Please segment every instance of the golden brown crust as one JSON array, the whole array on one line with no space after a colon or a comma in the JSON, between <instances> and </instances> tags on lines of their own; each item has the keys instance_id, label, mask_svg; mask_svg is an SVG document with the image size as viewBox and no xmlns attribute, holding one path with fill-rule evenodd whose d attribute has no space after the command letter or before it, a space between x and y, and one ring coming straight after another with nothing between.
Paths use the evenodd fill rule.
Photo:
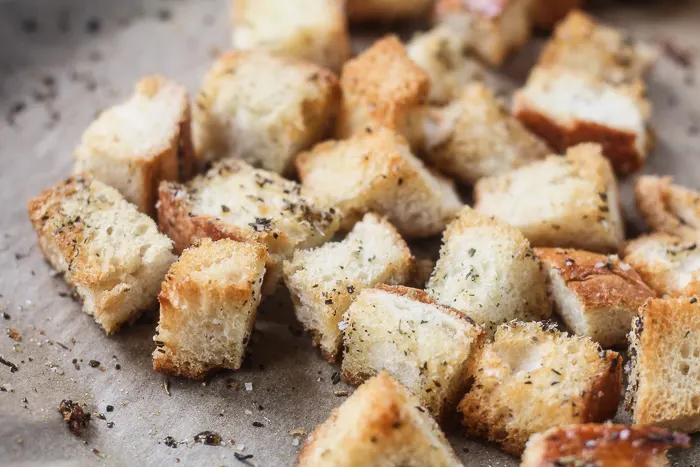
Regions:
<instances>
[{"instance_id":1,"label":"golden brown crust","mask_svg":"<svg viewBox=\"0 0 700 467\"><path fill-rule=\"evenodd\" d=\"M601 355L602 359L606 360L608 365L604 372L600 373L588 392L582 397L583 404L581 408L580 421L584 423L605 421L611 419L615 416L620 401L622 390L622 358L617 352L611 351L603 351Z\"/></svg>"},{"instance_id":2,"label":"golden brown crust","mask_svg":"<svg viewBox=\"0 0 700 467\"><path fill-rule=\"evenodd\" d=\"M363 22L376 22L383 23L418 18L428 13L433 0L346 0L346 13L349 21L358 23Z\"/></svg>"},{"instance_id":3,"label":"golden brown crust","mask_svg":"<svg viewBox=\"0 0 700 467\"><path fill-rule=\"evenodd\" d=\"M585 0L559 0L555 1L547 0L535 0L534 5L534 9L533 20L536 27L546 30L550 30L571 11L584 6Z\"/></svg>"},{"instance_id":4,"label":"golden brown crust","mask_svg":"<svg viewBox=\"0 0 700 467\"><path fill-rule=\"evenodd\" d=\"M700 193L672 184L672 177L642 176L637 180L635 192L637 206L648 226L653 230L690 238L696 237L700 228Z\"/></svg>"}]
</instances>

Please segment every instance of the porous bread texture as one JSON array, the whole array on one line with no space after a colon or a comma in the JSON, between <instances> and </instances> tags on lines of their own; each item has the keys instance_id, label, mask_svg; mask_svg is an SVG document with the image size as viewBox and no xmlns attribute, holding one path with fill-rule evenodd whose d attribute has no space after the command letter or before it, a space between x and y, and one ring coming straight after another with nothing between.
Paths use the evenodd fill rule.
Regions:
<instances>
[{"instance_id":1,"label":"porous bread texture","mask_svg":"<svg viewBox=\"0 0 700 467\"><path fill-rule=\"evenodd\" d=\"M569 149L563 157L553 155L502 175L484 178L478 181L474 189L475 209L483 214L497 217L523 232L534 247L571 247L596 252L618 252L624 241L623 221L621 215L617 182L609 161L601 155L601 146L594 144L581 144Z\"/></svg>"},{"instance_id":2,"label":"porous bread texture","mask_svg":"<svg viewBox=\"0 0 700 467\"><path fill-rule=\"evenodd\" d=\"M346 13L350 22L375 22L384 23L421 17L428 12L432 4L433 0L346 0Z\"/></svg>"},{"instance_id":3,"label":"porous bread texture","mask_svg":"<svg viewBox=\"0 0 700 467\"><path fill-rule=\"evenodd\" d=\"M268 254L264 245L223 239L214 242L207 238L200 241L184 251L176 263L172 265L166 276L159 296L160 308L160 318L154 339L156 347L153 353L153 367L155 371L197 379L203 377L211 370L217 368L239 369L244 359L246 347L249 341L261 296L261 290Z\"/></svg>"},{"instance_id":4,"label":"porous bread texture","mask_svg":"<svg viewBox=\"0 0 700 467\"><path fill-rule=\"evenodd\" d=\"M430 414L410 392L385 372L381 372L358 388L339 408L335 409L327 421L317 427L305 440L296 463L298 467L456 467L462 466L452 447Z\"/></svg>"},{"instance_id":5,"label":"porous bread texture","mask_svg":"<svg viewBox=\"0 0 700 467\"><path fill-rule=\"evenodd\" d=\"M638 310L648 298L656 297L654 293L642 280L638 273L628 264L623 262L615 255L607 256L579 250L552 248L535 248L535 254L542 263L544 272L548 278L548 288L557 313L563 320L569 330L576 335L588 336L603 347L625 346L632 321L638 314Z\"/></svg>"},{"instance_id":6,"label":"porous bread texture","mask_svg":"<svg viewBox=\"0 0 700 467\"><path fill-rule=\"evenodd\" d=\"M484 177L499 175L544 158L551 153L546 143L530 132L508 112L501 101L494 96L493 92L482 83L475 82L460 88L452 101L444 107L434 107L426 111L423 124L425 160L445 173L466 184L472 184Z\"/></svg>"},{"instance_id":7,"label":"porous bread texture","mask_svg":"<svg viewBox=\"0 0 700 467\"><path fill-rule=\"evenodd\" d=\"M413 258L406 243L390 223L376 214L368 213L342 241L327 243L315 249L296 251L292 259L284 262L284 281L291 295L297 317L304 327L312 333L314 345L318 346L326 360L335 361L341 349L342 333L338 325L354 298L364 289L381 283L398 285L405 284L411 276L413 268Z\"/></svg>"},{"instance_id":8,"label":"porous bread texture","mask_svg":"<svg viewBox=\"0 0 700 467\"><path fill-rule=\"evenodd\" d=\"M350 42L342 0L286 0L282 2L278 0L230 0L232 45L234 49L246 50L259 49L307 60L316 64L337 72L341 70L342 64L350 57Z\"/></svg>"},{"instance_id":9,"label":"porous bread texture","mask_svg":"<svg viewBox=\"0 0 700 467\"><path fill-rule=\"evenodd\" d=\"M384 370L415 394L438 421L443 422L452 411L467 388L469 378L473 373L474 362L483 345L485 338L485 331L462 312L436 303L424 291L400 286L380 285L374 288L364 289L349 307L342 320L344 351L341 374L346 383L359 384Z\"/></svg>"},{"instance_id":10,"label":"porous bread texture","mask_svg":"<svg viewBox=\"0 0 700 467\"><path fill-rule=\"evenodd\" d=\"M324 206L335 206L342 212L342 228L348 230L367 212L373 211L386 217L405 238L422 238L439 234L463 205L452 181L425 166L411 151L406 140L394 132L384 128L369 129L347 140L323 142L310 151L300 154L297 160L297 168L304 193L314 197Z\"/></svg>"},{"instance_id":11,"label":"porous bread texture","mask_svg":"<svg viewBox=\"0 0 700 467\"><path fill-rule=\"evenodd\" d=\"M57 272L62 273L65 280L73 289L82 302L83 310L94 318L107 334L113 334L124 324L135 320L144 311L155 305L161 282L172 262L176 259L172 252L172 241L158 231L155 222L122 197L119 192L99 181L83 175L75 175L45 191L28 202L30 220L38 238L38 243L46 259Z\"/></svg>"},{"instance_id":12,"label":"porous bread texture","mask_svg":"<svg viewBox=\"0 0 700 467\"><path fill-rule=\"evenodd\" d=\"M627 406L633 413L633 423L640 425L653 425L689 433L700 432L700 364L700 304L694 295L669 299L651 299L640 310L640 316L636 318L630 336L630 370L627 397Z\"/></svg>"},{"instance_id":13,"label":"porous bread texture","mask_svg":"<svg viewBox=\"0 0 700 467\"><path fill-rule=\"evenodd\" d=\"M697 238L700 231L700 192L672 183L672 177L661 177L648 175L637 178L635 193L637 206L647 224L652 230L691 239Z\"/></svg>"},{"instance_id":14,"label":"porous bread texture","mask_svg":"<svg viewBox=\"0 0 700 467\"><path fill-rule=\"evenodd\" d=\"M444 233L440 257L426 287L428 294L439 303L458 309L483 326L492 336L498 325L517 319L522 321L541 320L551 317L552 308L547 292L546 284L537 259L533 254L528 241L520 231L499 220L481 214L466 206L448 226Z\"/></svg>"},{"instance_id":15,"label":"porous bread texture","mask_svg":"<svg viewBox=\"0 0 700 467\"><path fill-rule=\"evenodd\" d=\"M133 93L128 100L105 110L92 122L83 134L80 143L74 153L74 174L87 174L118 190L130 202L136 204L140 211L151 215L155 213L158 185L163 180L185 179L191 175L194 158L190 132L190 110L188 93L184 87L161 76L154 75L141 78L135 85Z\"/></svg>"},{"instance_id":16,"label":"porous bread texture","mask_svg":"<svg viewBox=\"0 0 700 467\"><path fill-rule=\"evenodd\" d=\"M239 158L255 166L279 173L284 173L291 169L297 153L311 146L322 138L336 112L340 97L338 82L332 72L306 61L259 50L227 52L220 56L207 73L197 96L193 112L193 137L195 152L200 164L204 165L226 157Z\"/></svg>"},{"instance_id":17,"label":"porous bread texture","mask_svg":"<svg viewBox=\"0 0 700 467\"><path fill-rule=\"evenodd\" d=\"M285 179L275 173L255 168L238 159L224 159L215 164L207 173L196 177L186 184L162 183L159 194L158 219L160 229L172 239L178 252L195 243L198 238L210 238L214 240L225 238L264 244L268 248L269 256L263 293L268 294L273 292L282 274L282 261L292 257L294 250L318 246L329 240L338 229L340 216L334 207L322 207L314 197L300 194L301 188L298 183Z\"/></svg>"},{"instance_id":18,"label":"porous bread texture","mask_svg":"<svg viewBox=\"0 0 700 467\"><path fill-rule=\"evenodd\" d=\"M601 351L600 346L588 338L569 336L540 323L521 323L513 322L499 326L493 342L486 345L476 365L473 384L460 403L458 410L463 414L463 424L467 433L499 443L506 452L517 455L521 454L530 435L558 426L579 423L602 422L615 416L621 393L622 368L620 354L610 351Z\"/></svg>"}]
</instances>

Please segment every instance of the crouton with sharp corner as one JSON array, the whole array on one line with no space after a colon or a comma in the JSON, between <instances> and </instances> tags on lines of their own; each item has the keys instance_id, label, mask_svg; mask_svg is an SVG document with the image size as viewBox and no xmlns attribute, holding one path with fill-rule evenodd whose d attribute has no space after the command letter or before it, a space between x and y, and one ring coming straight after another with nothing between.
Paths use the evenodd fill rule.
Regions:
<instances>
[{"instance_id":1,"label":"crouton with sharp corner","mask_svg":"<svg viewBox=\"0 0 700 467\"><path fill-rule=\"evenodd\" d=\"M536 27L545 30L552 30L558 22L564 18L572 11L582 7L586 0L559 0L555 1L547 0L534 0L533 9L533 22Z\"/></svg>"},{"instance_id":2,"label":"crouton with sharp corner","mask_svg":"<svg viewBox=\"0 0 700 467\"><path fill-rule=\"evenodd\" d=\"M548 288L555 305L555 309L570 331L577 335L587 336L605 348L626 345L632 321L637 316L639 307L649 298L655 297L654 293L642 280L638 273L628 264L623 262L615 255L609 256L592 253L586 251L549 248L535 248L535 255L541 260L544 271L548 278Z\"/></svg>"},{"instance_id":3,"label":"crouton with sharp corner","mask_svg":"<svg viewBox=\"0 0 700 467\"><path fill-rule=\"evenodd\" d=\"M338 324L352 301L364 288L371 287L381 283L401 285L408 281L413 269L413 259L406 243L390 223L375 214L371 213L365 216L342 241L327 243L318 248L309 250L297 250L291 260L284 263L284 279L292 297L297 317L307 330L312 332L315 345L319 346L325 358L330 361L336 361L342 341L342 334Z\"/></svg>"},{"instance_id":4,"label":"crouton with sharp corner","mask_svg":"<svg viewBox=\"0 0 700 467\"><path fill-rule=\"evenodd\" d=\"M172 252L172 241L159 232L155 222L122 197L119 192L101 182L82 175L76 175L43 192L28 203L29 217L38 238L38 243L46 259L57 272L63 273L65 281L72 287L82 302L83 310L94 318L107 334L113 334L124 324L136 320L143 311L155 306L161 282L171 264L176 259Z\"/></svg>"},{"instance_id":5,"label":"crouton with sharp corner","mask_svg":"<svg viewBox=\"0 0 700 467\"><path fill-rule=\"evenodd\" d=\"M689 448L691 440L687 435L653 427L638 427L608 424L580 424L553 428L543 433L535 434L528 442L522 457L521 467L585 466L608 467L668 467L667 451L671 448Z\"/></svg>"},{"instance_id":6,"label":"crouton with sharp corner","mask_svg":"<svg viewBox=\"0 0 700 467\"><path fill-rule=\"evenodd\" d=\"M359 387L350 398L334 411L327 421L320 425L307 437L297 459L297 467L457 467L462 466L453 449L432 417L415 396L384 371Z\"/></svg>"},{"instance_id":7,"label":"crouton with sharp corner","mask_svg":"<svg viewBox=\"0 0 700 467\"><path fill-rule=\"evenodd\" d=\"M206 375L208 371L216 368L239 369L244 359L246 347L250 339L257 310L261 297L261 290L268 254L265 245L223 239L213 242L207 238L184 251L177 262L172 265L163 283L159 297L160 307L160 319L154 339L156 346L153 356L153 367L155 371L197 379Z\"/></svg>"},{"instance_id":8,"label":"crouton with sharp corner","mask_svg":"<svg viewBox=\"0 0 700 467\"><path fill-rule=\"evenodd\" d=\"M201 166L226 157L239 158L255 166L283 174L293 167L293 160L297 153L311 146L321 139L334 116L340 99L340 93L337 78L330 71L306 61L262 51L235 51L222 54L207 73L193 109L193 140L196 155Z\"/></svg>"},{"instance_id":9,"label":"crouton with sharp corner","mask_svg":"<svg viewBox=\"0 0 700 467\"><path fill-rule=\"evenodd\" d=\"M653 230L692 239L697 237L700 230L700 192L688 189L682 186L673 184L671 177L643 176L638 178L635 191L637 206L648 226Z\"/></svg>"},{"instance_id":10,"label":"crouton with sharp corner","mask_svg":"<svg viewBox=\"0 0 700 467\"><path fill-rule=\"evenodd\" d=\"M415 394L439 422L444 422L449 414L453 414L457 403L466 390L473 372L475 360L485 341L485 331L462 312L436 303L424 291L400 286L380 285L371 289L364 289L350 306L343 319L345 353L342 364L342 378L351 384L358 384L385 370Z\"/></svg>"},{"instance_id":11,"label":"crouton with sharp corner","mask_svg":"<svg viewBox=\"0 0 700 467\"><path fill-rule=\"evenodd\" d=\"M306 60L334 71L338 72L344 62L350 56L350 44L342 0L288 0L281 2L277 0L232 0L230 5L232 29L232 44L235 49L246 50L265 50Z\"/></svg>"},{"instance_id":12,"label":"crouton with sharp corner","mask_svg":"<svg viewBox=\"0 0 700 467\"><path fill-rule=\"evenodd\" d=\"M521 230L534 247L564 247L577 248L595 252L618 252L624 241L623 221L621 215L617 182L609 161L602 156L600 146L595 144L582 144L569 149L564 157L553 155L502 175L484 178L478 181L474 190L476 202L475 207L482 214L495 216Z\"/></svg>"},{"instance_id":13,"label":"crouton with sharp corner","mask_svg":"<svg viewBox=\"0 0 700 467\"><path fill-rule=\"evenodd\" d=\"M700 432L700 366L697 361L700 356L700 305L698 298L686 296L670 299L651 299L640 310L640 316L636 318L629 336L631 361L627 399L627 408L633 412L632 420L637 425L652 425L688 433Z\"/></svg>"},{"instance_id":14,"label":"crouton with sharp corner","mask_svg":"<svg viewBox=\"0 0 700 467\"><path fill-rule=\"evenodd\" d=\"M147 76L137 82L132 96L125 102L105 110L88 127L74 153L75 162L74 174L85 173L116 189L130 202L136 204L141 211L149 215L154 214L159 182L163 180L170 181L187 178L191 175L194 157L190 133L190 110L188 94L184 87L161 76Z\"/></svg>"},{"instance_id":15,"label":"crouton with sharp corner","mask_svg":"<svg viewBox=\"0 0 700 467\"><path fill-rule=\"evenodd\" d=\"M386 217L405 238L421 238L439 234L463 205L452 181L426 167L411 151L406 140L394 132L384 128L369 129L363 133L342 141L330 141L319 144L310 151L300 154L297 160L297 168L302 184L303 192L313 196L326 206L336 206L342 213L342 228L348 230L367 212L373 211Z\"/></svg>"},{"instance_id":16,"label":"crouton with sharp corner","mask_svg":"<svg viewBox=\"0 0 700 467\"><path fill-rule=\"evenodd\" d=\"M515 319L526 321L550 318L552 310L544 278L538 261L533 254L528 241L518 230L501 221L480 214L466 206L449 225L445 231L439 259L426 288L429 295L438 302L460 310L493 334L497 326Z\"/></svg>"},{"instance_id":17,"label":"crouton with sharp corner","mask_svg":"<svg viewBox=\"0 0 700 467\"><path fill-rule=\"evenodd\" d=\"M588 338L569 336L541 323L513 323L499 326L493 342L486 345L477 364L474 383L458 407L463 416L463 424L468 434L485 438L500 444L505 451L517 455L521 453L531 435L555 427L569 424L599 422L612 418L616 412L621 394L622 360L617 352L601 351L601 347Z\"/></svg>"},{"instance_id":18,"label":"crouton with sharp corner","mask_svg":"<svg viewBox=\"0 0 700 467\"><path fill-rule=\"evenodd\" d=\"M354 22L366 22L387 23L395 21L412 19L422 17L428 13L434 0L346 0L346 11L349 21Z\"/></svg>"},{"instance_id":19,"label":"crouton with sharp corner","mask_svg":"<svg viewBox=\"0 0 700 467\"><path fill-rule=\"evenodd\" d=\"M223 238L261 243L267 246L269 254L263 294L273 293L282 273L282 261L292 257L294 250L318 246L329 240L339 227L339 213L334 207L322 208L315 198L299 194L301 188L298 183L285 179L275 173L255 168L238 159L225 159L215 164L206 174L199 175L186 184L162 183L159 194L158 219L160 229L173 240L177 251L181 251L191 245L199 238L209 238L216 240Z\"/></svg>"}]
</instances>

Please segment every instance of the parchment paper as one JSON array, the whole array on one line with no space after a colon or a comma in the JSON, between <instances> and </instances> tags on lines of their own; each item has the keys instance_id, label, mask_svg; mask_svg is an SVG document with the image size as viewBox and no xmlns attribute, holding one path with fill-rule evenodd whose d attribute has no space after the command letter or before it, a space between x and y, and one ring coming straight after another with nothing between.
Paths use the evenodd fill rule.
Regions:
<instances>
[{"instance_id":1,"label":"parchment paper","mask_svg":"<svg viewBox=\"0 0 700 467\"><path fill-rule=\"evenodd\" d=\"M292 465L303 437L289 435L295 428L310 431L347 398L335 392L353 389L331 380L338 367L324 362L310 344L310 336L301 334L284 293L264 303L256 328L251 357L243 371L220 373L200 383L170 377L167 395L163 377L150 369L157 311L113 337L108 338L68 295L68 289L42 259L26 215L26 201L68 174L72 164L71 153L84 129L100 110L129 96L134 81L146 73L162 73L181 82L194 92L216 53L227 48L229 38L225 0L178 1L96 0L19 0L0 2L0 213L0 305L10 319L1 319L0 355L18 366L16 373L0 365L0 465L27 465L243 465L234 454L254 455L245 462L258 466ZM699 153L700 99L695 81L698 65L691 60L700 40L700 2L696 1L625 2L599 7L593 11L608 22L630 29L638 36L667 46L649 83L658 141L644 172L674 175L678 182L700 189ZM544 40L538 37L488 80L500 90L508 93L523 82ZM483 442L465 440L457 428L448 435L467 465L512 466L518 461ZM105 420L94 417L86 437L72 436L56 409L62 398L85 403L94 414L104 414ZM168 435L181 442L206 429L220 433L227 446L185 443L173 448L163 442ZM621 182L630 234L637 234L642 227L631 203L632 178ZM673 456L675 465L699 465L700 449L696 436L693 450ZM358 32L356 50L369 42L380 30ZM20 332L22 341L17 343L4 334L7 327ZM630 420L621 408L617 420ZM95 369L88 362L99 361Z\"/></svg>"}]
</instances>

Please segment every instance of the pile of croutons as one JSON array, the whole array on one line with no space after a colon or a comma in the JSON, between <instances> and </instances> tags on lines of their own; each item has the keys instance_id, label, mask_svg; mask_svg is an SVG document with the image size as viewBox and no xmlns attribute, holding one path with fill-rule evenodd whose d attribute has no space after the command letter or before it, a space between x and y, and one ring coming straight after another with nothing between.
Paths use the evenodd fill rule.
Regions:
<instances>
[{"instance_id":1,"label":"pile of croutons","mask_svg":"<svg viewBox=\"0 0 700 467\"><path fill-rule=\"evenodd\" d=\"M215 60L192 104L184 87L161 76L143 77L129 100L106 110L87 128L75 153L75 174L29 201L29 214L45 257L82 299L83 308L110 335L157 303L161 306L152 361L155 371L199 379L215 368L240 369L260 303L284 283L291 296L296 316L328 362L341 362L342 379L360 388L307 438L297 461L300 466L461 466L440 428L459 417L466 434L496 442L508 453L522 455L523 466L594 466L664 465L668 448L690 446L689 434L700 430L700 209L700 193L674 184L668 177L643 176L637 180L637 205L653 233L626 241L616 177L640 170L651 147L650 106L643 81L655 58L654 50L576 9L582 1L468 0L237 0L231 7L233 49ZM513 95L510 109L480 80L487 68L496 66L527 42L534 27L555 29L524 86ZM352 59L347 22L398 20L430 16L435 26L406 43L388 34ZM435 264L415 259L407 242L442 235L442 246ZM628 404L634 426L611 425L622 396L624 349L628 349ZM473 186L473 207L464 204L456 185Z\"/></svg>"}]
</instances>

